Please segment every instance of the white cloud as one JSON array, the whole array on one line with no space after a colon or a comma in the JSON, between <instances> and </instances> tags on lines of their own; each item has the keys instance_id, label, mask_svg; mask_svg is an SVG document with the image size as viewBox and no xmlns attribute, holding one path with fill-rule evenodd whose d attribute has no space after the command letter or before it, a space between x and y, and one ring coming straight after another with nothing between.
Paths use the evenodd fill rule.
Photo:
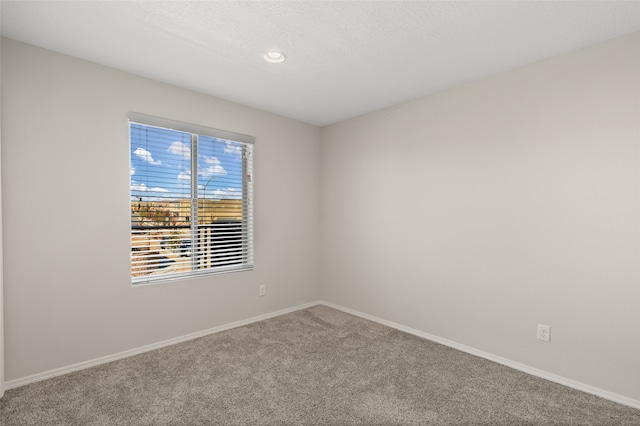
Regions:
<instances>
[{"instance_id":1,"label":"white cloud","mask_svg":"<svg viewBox=\"0 0 640 426\"><path fill-rule=\"evenodd\" d=\"M229 188L225 189L217 189L213 191L213 198L220 199L242 199L242 190L234 188Z\"/></svg>"},{"instance_id":2,"label":"white cloud","mask_svg":"<svg viewBox=\"0 0 640 426\"><path fill-rule=\"evenodd\" d=\"M143 183L138 184L134 182L134 183L131 184L131 190L133 191L146 192L162 193L166 193L170 192L167 189L159 187L149 188Z\"/></svg>"},{"instance_id":3,"label":"white cloud","mask_svg":"<svg viewBox=\"0 0 640 426\"><path fill-rule=\"evenodd\" d=\"M152 156L150 152L143 148L139 147L135 150L134 154L143 160L151 164L158 165L162 164L161 161L155 161Z\"/></svg>"},{"instance_id":4,"label":"white cloud","mask_svg":"<svg viewBox=\"0 0 640 426\"><path fill-rule=\"evenodd\" d=\"M148 190L147 186L143 183L139 184L133 183L131 185L131 190L134 191L141 191L145 192Z\"/></svg>"},{"instance_id":5,"label":"white cloud","mask_svg":"<svg viewBox=\"0 0 640 426\"><path fill-rule=\"evenodd\" d=\"M191 154L190 148L185 144L179 141L174 141L170 146L167 151L171 152L173 154L182 156L186 158L190 158Z\"/></svg>"},{"instance_id":6,"label":"white cloud","mask_svg":"<svg viewBox=\"0 0 640 426\"><path fill-rule=\"evenodd\" d=\"M215 156L211 157L203 156L205 163L209 164L209 166L199 171L198 174L204 178L208 178L214 176L223 176L227 174L226 170L222 166L219 160Z\"/></svg>"},{"instance_id":7,"label":"white cloud","mask_svg":"<svg viewBox=\"0 0 640 426\"><path fill-rule=\"evenodd\" d=\"M218 158L214 156L213 157L203 156L205 155L201 156L204 158L205 163L215 165L220 165L221 163Z\"/></svg>"},{"instance_id":8,"label":"white cloud","mask_svg":"<svg viewBox=\"0 0 640 426\"><path fill-rule=\"evenodd\" d=\"M242 146L241 144L230 141L225 141L226 145L224 149L224 152L228 154L232 154L241 155L242 153Z\"/></svg>"},{"instance_id":9,"label":"white cloud","mask_svg":"<svg viewBox=\"0 0 640 426\"><path fill-rule=\"evenodd\" d=\"M191 180L191 176L190 173L186 172L181 172L177 177L178 180Z\"/></svg>"},{"instance_id":10,"label":"white cloud","mask_svg":"<svg viewBox=\"0 0 640 426\"><path fill-rule=\"evenodd\" d=\"M130 175L134 175L135 173L135 169L134 167L130 167Z\"/></svg>"}]
</instances>

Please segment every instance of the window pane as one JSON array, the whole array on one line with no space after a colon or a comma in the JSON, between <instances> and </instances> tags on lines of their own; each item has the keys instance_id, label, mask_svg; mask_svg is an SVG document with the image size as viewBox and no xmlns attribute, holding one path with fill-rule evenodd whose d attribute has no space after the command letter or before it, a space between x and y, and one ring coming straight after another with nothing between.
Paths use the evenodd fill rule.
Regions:
<instances>
[{"instance_id":1,"label":"window pane","mask_svg":"<svg viewBox=\"0 0 640 426\"><path fill-rule=\"evenodd\" d=\"M205 136L198 136L198 222L199 226L198 243L198 268L204 268L233 265L243 263L243 144L231 141Z\"/></svg>"},{"instance_id":2,"label":"window pane","mask_svg":"<svg viewBox=\"0 0 640 426\"><path fill-rule=\"evenodd\" d=\"M177 273L191 270L190 250L191 240L190 226L191 212L190 202L191 194L190 152L191 134L131 123L130 133L131 143L131 209L132 231L132 277L139 277Z\"/></svg>"}]
</instances>

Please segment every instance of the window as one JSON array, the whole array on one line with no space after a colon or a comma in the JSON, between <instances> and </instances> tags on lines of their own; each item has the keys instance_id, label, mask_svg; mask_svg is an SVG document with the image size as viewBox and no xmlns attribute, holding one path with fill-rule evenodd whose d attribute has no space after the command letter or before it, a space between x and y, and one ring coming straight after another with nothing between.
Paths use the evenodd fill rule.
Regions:
<instances>
[{"instance_id":1,"label":"window","mask_svg":"<svg viewBox=\"0 0 640 426\"><path fill-rule=\"evenodd\" d=\"M134 284L182 278L205 274L249 270L253 268L252 177L252 154L254 137L137 114L129 113L130 137L131 258L131 276Z\"/></svg>"}]
</instances>

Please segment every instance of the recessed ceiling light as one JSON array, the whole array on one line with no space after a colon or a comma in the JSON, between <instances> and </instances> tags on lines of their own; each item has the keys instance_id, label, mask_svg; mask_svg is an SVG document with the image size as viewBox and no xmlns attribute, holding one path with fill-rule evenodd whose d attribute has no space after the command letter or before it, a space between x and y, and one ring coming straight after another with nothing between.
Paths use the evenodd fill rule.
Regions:
<instances>
[{"instance_id":1,"label":"recessed ceiling light","mask_svg":"<svg viewBox=\"0 0 640 426\"><path fill-rule=\"evenodd\" d=\"M274 63L280 63L285 61L286 57L283 53L276 51L271 51L264 54L263 57L267 62Z\"/></svg>"}]
</instances>

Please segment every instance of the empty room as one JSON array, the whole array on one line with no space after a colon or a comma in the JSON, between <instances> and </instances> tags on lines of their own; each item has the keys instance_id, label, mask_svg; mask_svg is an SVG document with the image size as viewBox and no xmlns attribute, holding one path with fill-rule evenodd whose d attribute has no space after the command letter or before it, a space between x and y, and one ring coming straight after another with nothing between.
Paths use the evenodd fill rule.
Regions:
<instances>
[{"instance_id":1,"label":"empty room","mask_svg":"<svg viewBox=\"0 0 640 426\"><path fill-rule=\"evenodd\" d=\"M0 104L1 207L0 214L0 425L640 425L640 1L4 1L0 2L1 35Z\"/></svg>"}]
</instances>

